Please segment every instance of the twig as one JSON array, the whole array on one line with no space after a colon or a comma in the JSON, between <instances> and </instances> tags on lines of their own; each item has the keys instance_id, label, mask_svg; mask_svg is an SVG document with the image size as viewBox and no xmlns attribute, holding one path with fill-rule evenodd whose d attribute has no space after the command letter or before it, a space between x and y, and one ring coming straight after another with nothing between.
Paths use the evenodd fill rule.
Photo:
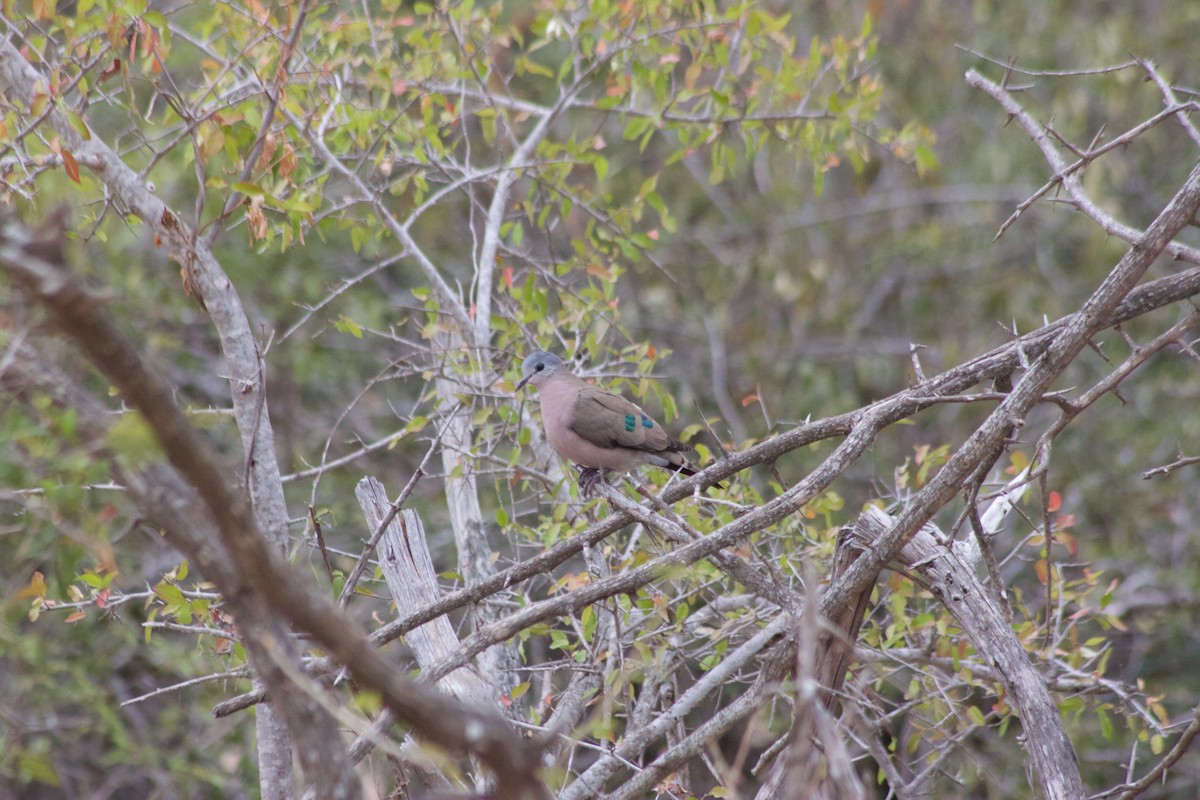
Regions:
<instances>
[{"instance_id":1,"label":"twig","mask_svg":"<svg viewBox=\"0 0 1200 800\"><path fill-rule=\"evenodd\" d=\"M1116 787L1095 797L1107 797L1122 791L1119 800L1132 800L1143 792L1161 781L1165 776L1167 771L1182 758L1200 733L1200 705L1194 711L1192 721L1182 733L1175 745L1149 772L1136 782L1120 787Z\"/></svg>"},{"instance_id":2,"label":"twig","mask_svg":"<svg viewBox=\"0 0 1200 800\"><path fill-rule=\"evenodd\" d=\"M1181 456L1179 459L1169 464L1152 469L1144 472L1142 476L1144 480L1149 480L1158 475L1167 475L1181 468L1195 464L1200 463L1200 456L1195 456L1189 457Z\"/></svg>"},{"instance_id":3,"label":"twig","mask_svg":"<svg viewBox=\"0 0 1200 800\"><path fill-rule=\"evenodd\" d=\"M243 668L224 672L212 674L175 683L120 702L120 707L126 707L150 700L167 693L177 692L195 686L218 681L250 678L249 668Z\"/></svg>"}]
</instances>

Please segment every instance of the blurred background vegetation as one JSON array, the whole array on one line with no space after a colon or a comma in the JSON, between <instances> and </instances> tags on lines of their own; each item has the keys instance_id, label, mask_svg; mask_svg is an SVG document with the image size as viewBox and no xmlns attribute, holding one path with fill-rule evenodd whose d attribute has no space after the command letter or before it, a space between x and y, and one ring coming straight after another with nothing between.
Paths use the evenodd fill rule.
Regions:
<instances>
[{"instance_id":1,"label":"blurred background vegetation","mask_svg":"<svg viewBox=\"0 0 1200 800\"><path fill-rule=\"evenodd\" d=\"M929 152L919 157L882 142L862 144L865 163L814 163L771 144L723 164L719 182L706 150L667 166L670 148L627 141L605 129L608 190L615 199L635 197L650 173L675 225L640 241L644 252L564 277L562 295L590 308L609 303L612 325L559 328L568 343L598 337L599 351L637 353L658 379L646 401L658 411L668 394L683 419L709 418L727 446L738 448L805 418L842 413L899 390L914 380L910 345L917 344L924 374L933 375L1076 308L1126 249L1071 209L1041 202L996 242L999 225L1049 177L1042 155L992 101L964 86L963 75L971 66L999 79L1003 61L1046 72L1094 69L1146 57L1179 86L1200 86L1195 50L1200 3L853 2L763 3L777 13L791 12L787 31L800 42L858 36L868 15L876 42L870 74L881 84L880 127L907 131ZM104 469L73 440L71 419L47 408L39 419L7 403L0 416L0 797L59 797L67 786L88 786L91 797L253 797L252 725L248 713L213 723L211 706L250 685L234 674L122 709L117 704L162 686L241 667L239 652L208 637L140 628L165 602L163 576L180 558L127 514ZM363 241L350 220L332 220L298 248L256 238L241 224L219 241L218 254L270 348L270 403L296 536L294 558L329 586L305 520L311 509L342 570L364 534L352 491L361 474L374 474L394 493L406 483L428 448L428 363L410 361L414 321L427 320L423 278L407 265L378 271L308 318L334 285L397 253L396 241L374 231ZM1108 609L1116 618L1105 677L1142 686L1172 720L1190 714L1200 690L1197 609L1200 487L1195 467L1147 481L1141 473L1200 450L1200 372L1187 357L1164 353L1057 439L1049 489L1058 492L1078 550L1058 556L1117 584ZM213 410L229 406L218 343L204 312L181 291L175 271L140 231L110 219L82 231L76 263L111 294L112 308L237 465L243 459L231 423ZM1074 76L1012 74L1024 103L1074 142L1126 128L1161 110L1161 98L1136 70ZM1118 217L1140 226L1156 215L1196 157L1186 137L1157 132L1085 173L1090 194ZM835 487L846 508L830 520L845 523L868 500L904 498L895 475L924 447L955 446L985 412L969 405L941 407L893 429ZM1090 789L1122 781L1133 735L1080 714L1071 729ZM511 442L500 449L486 511L506 516L491 532L504 559L541 546L514 523L538 507L510 495ZM427 251L453 274L472 208L451 202L422 222ZM440 481L421 482L413 498L448 574L455 568ZM158 191L172 208L191 209L198 188L189 158L180 155L154 168ZM1113 332L1071 369L1060 387L1088 386L1129 349ZM1028 790L1013 746L995 758L1015 765L1004 778L958 786L962 796L1019 797ZM36 198L6 197L30 220L75 197L71 181L40 179ZM1155 797L1193 797L1200 770L1192 758ZM127 111L95 105L92 129L128 128ZM525 350L516 324L500 336L499 368ZM797 481L817 461L814 453L777 464L785 481ZM382 442L349 465L312 478L313 466ZM9 0L5 35L37 15ZM523 284L521 271L496 313L517 313ZM74 622L71 607L33 613L43 599L88 602ZM1161 330L1162 313L1126 329L1138 341ZM209 13L197 6L174 11L171 23L183 28ZM569 251L577 230L547 236L546 252ZM1040 591L1028 571L1013 582L1031 597ZM1029 420L1027 449L1050 417ZM386 598L358 610L388 618ZM119 586L123 601L110 607L101 593ZM504 11L520 26L522 3ZM1148 277L1170 274L1166 262Z\"/></svg>"}]
</instances>

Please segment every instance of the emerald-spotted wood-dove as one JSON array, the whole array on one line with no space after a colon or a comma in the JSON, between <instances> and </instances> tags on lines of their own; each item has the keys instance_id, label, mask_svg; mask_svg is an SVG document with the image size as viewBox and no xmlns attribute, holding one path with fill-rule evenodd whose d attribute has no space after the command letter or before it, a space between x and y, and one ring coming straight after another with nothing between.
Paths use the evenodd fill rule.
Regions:
<instances>
[{"instance_id":1,"label":"emerald-spotted wood-dove","mask_svg":"<svg viewBox=\"0 0 1200 800\"><path fill-rule=\"evenodd\" d=\"M572 373L564 360L549 352L537 351L525 358L522 365L522 378L516 387L517 391L528 383L538 391L545 433L551 446L558 454L583 468L579 477L580 486L587 492L609 471L626 472L647 464L676 471L687 477L696 473L681 453L690 448L668 436L661 426L636 405L620 396L592 385Z\"/></svg>"}]
</instances>

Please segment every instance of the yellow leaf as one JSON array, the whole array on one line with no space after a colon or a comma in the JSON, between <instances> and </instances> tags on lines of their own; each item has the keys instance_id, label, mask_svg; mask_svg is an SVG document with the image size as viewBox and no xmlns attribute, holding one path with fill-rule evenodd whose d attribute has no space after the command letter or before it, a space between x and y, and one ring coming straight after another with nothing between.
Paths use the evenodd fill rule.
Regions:
<instances>
[{"instance_id":1,"label":"yellow leaf","mask_svg":"<svg viewBox=\"0 0 1200 800\"><path fill-rule=\"evenodd\" d=\"M46 594L47 588L44 579L44 574L40 571L35 571L32 575L29 584L25 587L18 591L15 599L22 600L32 598L44 598Z\"/></svg>"}]
</instances>

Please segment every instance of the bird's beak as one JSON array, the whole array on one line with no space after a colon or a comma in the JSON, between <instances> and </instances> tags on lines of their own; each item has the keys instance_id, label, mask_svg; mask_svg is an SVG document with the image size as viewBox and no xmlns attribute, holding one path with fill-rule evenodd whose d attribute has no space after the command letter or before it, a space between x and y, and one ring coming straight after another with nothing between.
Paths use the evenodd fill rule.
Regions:
<instances>
[{"instance_id":1,"label":"bird's beak","mask_svg":"<svg viewBox=\"0 0 1200 800\"><path fill-rule=\"evenodd\" d=\"M514 388L514 393L522 389L528 382L533 375L525 376Z\"/></svg>"}]
</instances>

